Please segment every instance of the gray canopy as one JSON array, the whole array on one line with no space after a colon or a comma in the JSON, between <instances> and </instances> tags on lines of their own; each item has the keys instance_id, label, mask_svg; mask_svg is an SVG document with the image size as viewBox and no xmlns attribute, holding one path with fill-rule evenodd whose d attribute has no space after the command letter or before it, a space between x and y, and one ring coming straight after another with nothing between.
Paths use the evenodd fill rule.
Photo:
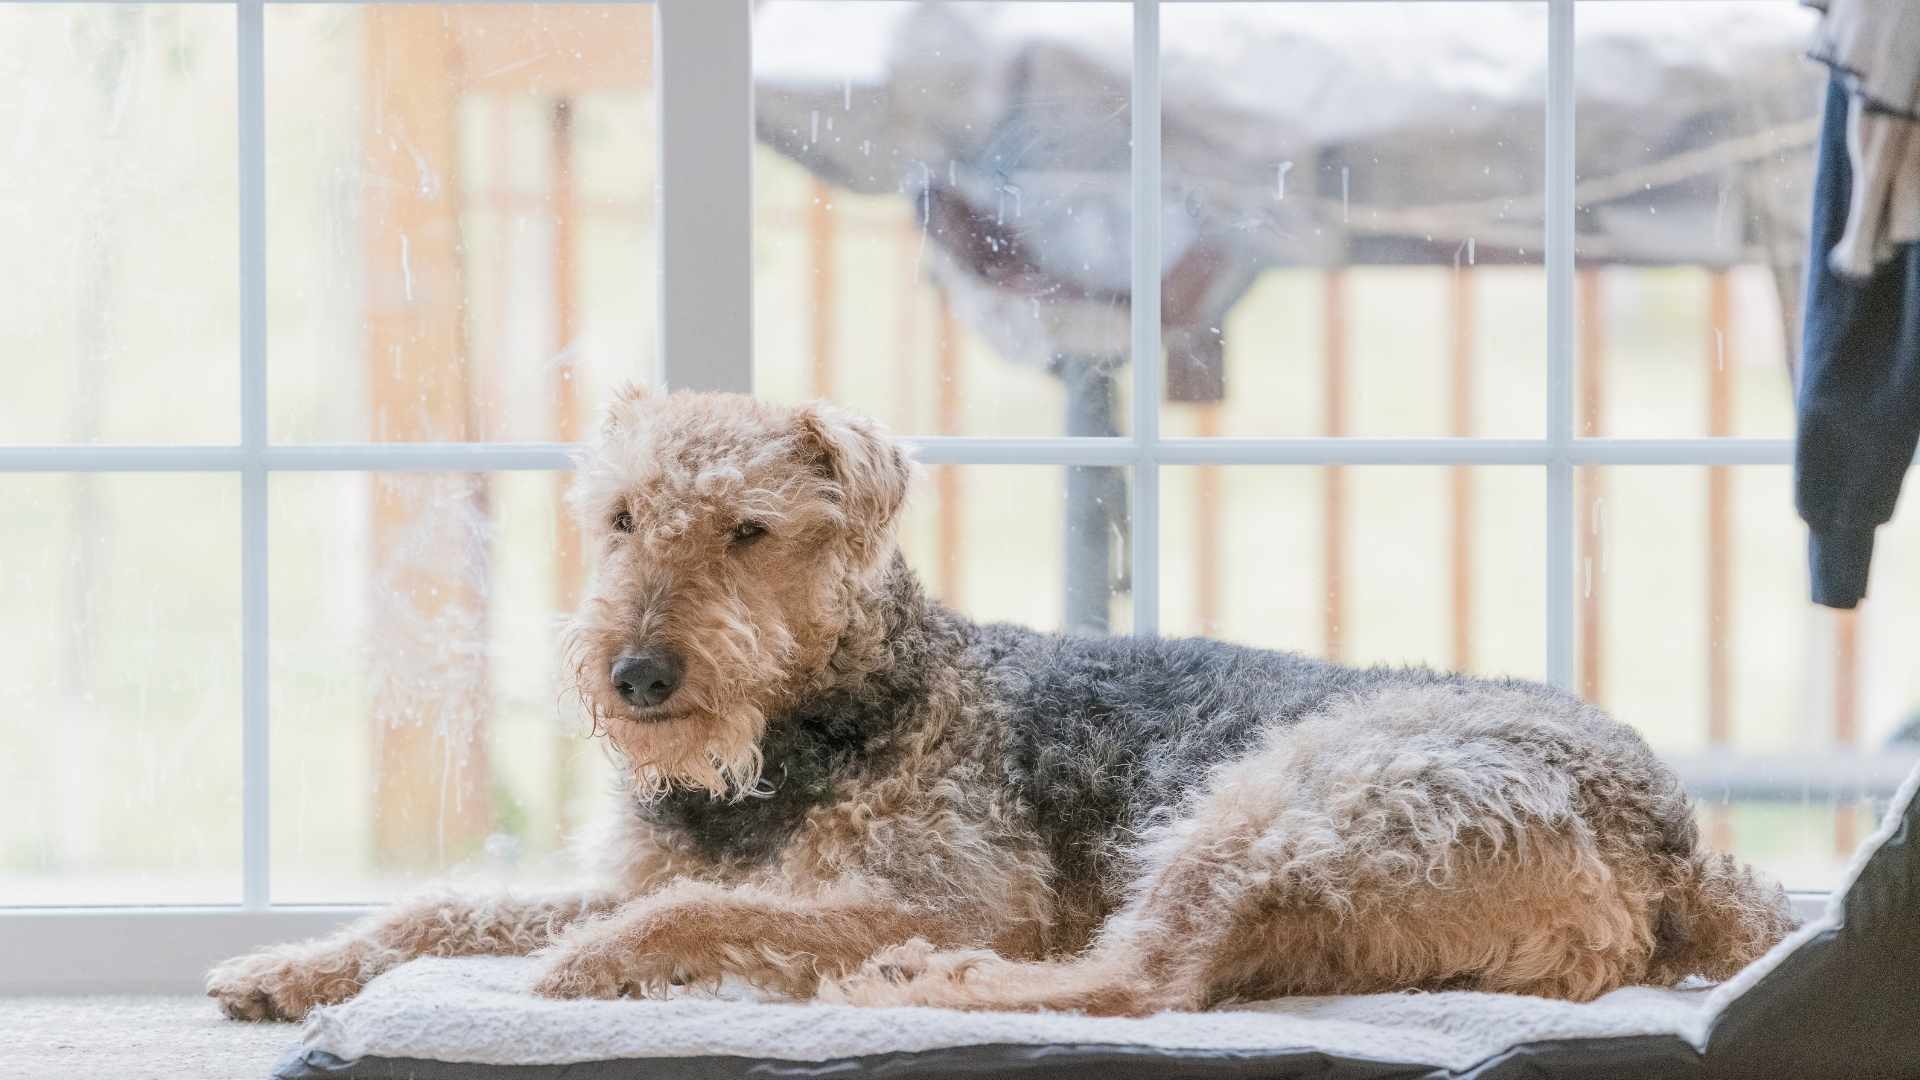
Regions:
<instances>
[{"instance_id":1,"label":"gray canopy","mask_svg":"<svg viewBox=\"0 0 1920 1080\"><path fill-rule=\"evenodd\" d=\"M1169 4L1162 8L1164 327L1176 353L1186 332L1215 325L1263 267L1381 263L1538 262L1543 235L1547 26L1543 4ZM1065 356L1125 356L1127 336L1131 28L1125 5L934 3L766 4L755 17L759 138L822 178L863 193L899 192L926 228L925 269L945 287L967 320L1013 361L1056 364ZM1766 262L1791 279L1803 242L1820 71L1803 58L1811 19L1792 5L1596 4L1579 7L1576 46L1578 256L1587 262L1719 265Z\"/></svg>"}]
</instances>

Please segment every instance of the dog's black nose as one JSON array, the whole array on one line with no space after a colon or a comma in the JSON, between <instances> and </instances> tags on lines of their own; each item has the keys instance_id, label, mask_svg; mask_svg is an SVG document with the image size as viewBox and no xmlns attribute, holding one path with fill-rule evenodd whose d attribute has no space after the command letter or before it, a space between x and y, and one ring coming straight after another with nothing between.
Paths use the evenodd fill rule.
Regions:
<instances>
[{"instance_id":1,"label":"dog's black nose","mask_svg":"<svg viewBox=\"0 0 1920 1080\"><path fill-rule=\"evenodd\" d=\"M615 689L624 700L637 707L657 706L671 697L681 684L684 671L684 664L678 655L666 649L655 647L620 656L611 667L611 679Z\"/></svg>"}]
</instances>

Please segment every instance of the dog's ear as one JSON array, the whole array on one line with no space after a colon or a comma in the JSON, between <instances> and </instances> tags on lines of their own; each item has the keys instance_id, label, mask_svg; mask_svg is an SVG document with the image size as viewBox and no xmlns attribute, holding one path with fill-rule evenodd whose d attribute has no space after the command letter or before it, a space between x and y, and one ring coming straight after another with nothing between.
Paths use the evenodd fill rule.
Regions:
<instances>
[{"instance_id":1,"label":"dog's ear","mask_svg":"<svg viewBox=\"0 0 1920 1080\"><path fill-rule=\"evenodd\" d=\"M912 476L912 465L901 446L873 421L823 403L804 405L795 414L802 453L809 455L815 467L835 484L858 541L866 537L877 538L890 529L907 496Z\"/></svg>"},{"instance_id":2,"label":"dog's ear","mask_svg":"<svg viewBox=\"0 0 1920 1080\"><path fill-rule=\"evenodd\" d=\"M626 381L615 386L603 416L601 432L605 436L610 436L621 430L630 427L634 420L635 406L651 397L652 391L644 382Z\"/></svg>"}]
</instances>

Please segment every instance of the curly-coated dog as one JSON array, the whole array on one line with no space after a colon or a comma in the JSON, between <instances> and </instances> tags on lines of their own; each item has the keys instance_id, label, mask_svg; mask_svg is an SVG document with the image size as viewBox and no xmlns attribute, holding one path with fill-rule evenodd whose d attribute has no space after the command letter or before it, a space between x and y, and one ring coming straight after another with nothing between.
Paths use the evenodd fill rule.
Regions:
<instances>
[{"instance_id":1,"label":"curly-coated dog","mask_svg":"<svg viewBox=\"0 0 1920 1080\"><path fill-rule=\"evenodd\" d=\"M597 729L618 749L626 781L602 890L558 897L431 898L400 905L327 938L238 957L211 972L207 989L233 1017L292 1017L350 996L381 971L420 955L541 954L537 992L559 998L651 994L732 975L781 994L847 1002L1139 1014L1283 995L1462 987L1586 1000L1626 984L1727 976L1777 942L1792 925L1785 893L1727 857L1702 849L1686 794L1635 732L1572 696L1539 684L1402 669L1358 669L1212 641L1076 637L973 622L927 597L893 535L914 469L902 449L870 422L827 406L780 407L737 396L621 393L579 472L574 497L598 566L570 638L574 678Z\"/></svg>"}]
</instances>

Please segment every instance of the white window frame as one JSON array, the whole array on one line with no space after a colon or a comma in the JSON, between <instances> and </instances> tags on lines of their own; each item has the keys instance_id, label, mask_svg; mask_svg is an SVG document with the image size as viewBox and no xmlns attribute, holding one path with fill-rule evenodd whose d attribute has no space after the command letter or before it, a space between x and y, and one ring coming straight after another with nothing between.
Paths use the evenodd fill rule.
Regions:
<instances>
[{"instance_id":1,"label":"white window frame","mask_svg":"<svg viewBox=\"0 0 1920 1080\"><path fill-rule=\"evenodd\" d=\"M256 945L317 934L367 909L272 904L269 876L268 476L274 472L379 470L480 471L566 469L569 447L556 444L273 445L267 434L264 0L188 0L231 5L237 10L241 416L240 443L220 446L73 446L0 448L0 472L132 472L235 473L241 478L243 700L243 893L238 906L0 909L0 992L194 989L210 962ZM1790 440L1749 438L1629 439L1574 437L1574 0L1544 0L1548 12L1544 261L1548 300L1544 437L1531 439L1163 438L1160 433L1161 364L1134 363L1129 434L1110 438L916 438L918 457L928 464L1110 465L1129 468L1132 482L1131 619L1136 634L1155 634L1160 624L1159 478L1164 465L1500 465L1540 467L1546 475L1544 664L1549 683L1570 688L1574 661L1574 469L1590 465L1783 465L1792 461ZM667 386L752 391L752 0L587 0L596 3L651 3L655 11L659 132L659 352ZM1164 0L1123 0L1133 7L1131 356L1160 357L1160 10Z\"/></svg>"}]
</instances>

